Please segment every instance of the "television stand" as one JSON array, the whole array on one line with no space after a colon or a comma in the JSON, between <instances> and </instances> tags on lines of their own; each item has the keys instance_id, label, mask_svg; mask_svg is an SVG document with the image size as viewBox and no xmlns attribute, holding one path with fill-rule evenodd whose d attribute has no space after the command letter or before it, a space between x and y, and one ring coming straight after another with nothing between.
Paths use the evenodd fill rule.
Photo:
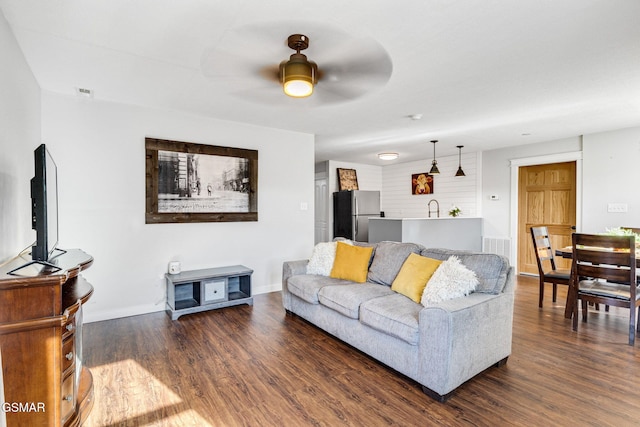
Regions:
<instances>
[{"instance_id":1,"label":"television stand","mask_svg":"<svg viewBox=\"0 0 640 427\"><path fill-rule=\"evenodd\" d=\"M0 347L2 351L2 371L4 383L4 402L39 405L33 410L19 412L5 411L6 426L79 426L85 421L94 401L92 374L82 361L82 316L83 306L93 294L93 287L79 274L93 264L93 257L78 249L72 249L54 259L58 270L53 272L35 268L36 262L21 270L26 273L37 272L30 276L10 275L9 271L15 270L24 265L24 256L17 256L0 267Z\"/></svg>"},{"instance_id":2,"label":"television stand","mask_svg":"<svg viewBox=\"0 0 640 427\"><path fill-rule=\"evenodd\" d=\"M50 257L47 261L41 260L35 260L29 261L22 265L17 267L6 273L6 274L11 275L21 275L17 273L17 272L26 268L30 266L37 265L41 265L45 268L35 271L35 269L25 276L32 276L40 274L49 274L57 272L63 269L51 261L55 261L56 258L68 252L67 251L59 248L55 248L52 252L56 251L60 253Z\"/></svg>"},{"instance_id":3,"label":"television stand","mask_svg":"<svg viewBox=\"0 0 640 427\"><path fill-rule=\"evenodd\" d=\"M36 265L41 265L45 267L39 271L42 273L53 273L61 270L61 268L53 264L46 261L30 261L6 273L9 275L13 275L20 276L17 272L31 266ZM32 274L25 274L30 277L35 276Z\"/></svg>"}]
</instances>

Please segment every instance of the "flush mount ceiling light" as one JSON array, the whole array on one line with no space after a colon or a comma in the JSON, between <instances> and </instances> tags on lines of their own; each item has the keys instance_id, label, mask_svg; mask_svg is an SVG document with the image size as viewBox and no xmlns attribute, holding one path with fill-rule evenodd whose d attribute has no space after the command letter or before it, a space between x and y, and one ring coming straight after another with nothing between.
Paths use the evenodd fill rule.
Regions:
<instances>
[{"instance_id":1,"label":"flush mount ceiling light","mask_svg":"<svg viewBox=\"0 0 640 427\"><path fill-rule=\"evenodd\" d=\"M381 160L394 160L398 158L399 156L399 154L398 153L390 152L386 152L384 153L380 153L378 154L378 158Z\"/></svg>"},{"instance_id":2,"label":"flush mount ceiling light","mask_svg":"<svg viewBox=\"0 0 640 427\"><path fill-rule=\"evenodd\" d=\"M306 56L299 52L309 47L309 40L307 36L299 34L294 34L288 37L287 43L290 48L297 52L292 54L289 60L281 62L279 69L280 78L285 94L291 97L298 98L309 97L313 92L314 86L317 82L318 71L317 66L314 62L308 61Z\"/></svg>"},{"instance_id":3,"label":"flush mount ceiling light","mask_svg":"<svg viewBox=\"0 0 640 427\"><path fill-rule=\"evenodd\" d=\"M438 168L437 166L437 162L435 156L435 144L439 141L435 140L430 141L433 143L433 157L432 166L429 172L429 174L433 175L438 174L440 173Z\"/></svg>"},{"instance_id":4,"label":"flush mount ceiling light","mask_svg":"<svg viewBox=\"0 0 640 427\"><path fill-rule=\"evenodd\" d=\"M466 176L462 168L461 167L461 150L463 147L464 146L460 145L456 147L459 149L459 167L455 175L457 177L462 176Z\"/></svg>"}]
</instances>

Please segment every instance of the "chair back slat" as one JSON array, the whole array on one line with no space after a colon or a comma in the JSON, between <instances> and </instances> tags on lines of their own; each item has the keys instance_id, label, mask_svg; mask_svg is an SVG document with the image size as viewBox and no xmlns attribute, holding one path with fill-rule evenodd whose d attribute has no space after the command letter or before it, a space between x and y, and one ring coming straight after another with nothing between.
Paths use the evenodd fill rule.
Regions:
<instances>
[{"instance_id":1,"label":"chair back slat","mask_svg":"<svg viewBox=\"0 0 640 427\"><path fill-rule=\"evenodd\" d=\"M577 247L576 249L577 255L582 262L605 264L629 267L635 263L635 255L634 253L630 259L630 252L617 252L583 248Z\"/></svg>"},{"instance_id":2,"label":"chair back slat","mask_svg":"<svg viewBox=\"0 0 640 427\"><path fill-rule=\"evenodd\" d=\"M630 284L630 277L629 270L619 268L603 266L604 265L588 265L578 264L576 273L580 277L585 277L593 279L605 279L609 282L628 285Z\"/></svg>"},{"instance_id":3,"label":"chair back slat","mask_svg":"<svg viewBox=\"0 0 640 427\"><path fill-rule=\"evenodd\" d=\"M539 227L531 227L531 233L534 246L534 250L539 270L539 274L543 275L546 269L542 263L549 261L551 271L556 269L554 254L550 241L547 226L541 226Z\"/></svg>"},{"instance_id":4,"label":"chair back slat","mask_svg":"<svg viewBox=\"0 0 640 427\"><path fill-rule=\"evenodd\" d=\"M537 253L539 258L541 261L545 261L553 259L553 254L550 248L548 247L538 247Z\"/></svg>"}]
</instances>

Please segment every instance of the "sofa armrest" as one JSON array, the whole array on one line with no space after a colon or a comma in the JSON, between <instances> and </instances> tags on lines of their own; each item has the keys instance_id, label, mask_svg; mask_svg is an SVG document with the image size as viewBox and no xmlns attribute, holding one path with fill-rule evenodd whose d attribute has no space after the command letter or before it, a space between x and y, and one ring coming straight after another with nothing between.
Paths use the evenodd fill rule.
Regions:
<instances>
[{"instance_id":1,"label":"sofa armrest","mask_svg":"<svg viewBox=\"0 0 640 427\"><path fill-rule=\"evenodd\" d=\"M287 282L290 277L295 275L299 275L306 274L306 268L309 261L307 260L297 260L295 261L286 261L283 263L282 282L282 295L283 305L285 309L290 310L292 305L290 303L291 299L291 295L288 290Z\"/></svg>"},{"instance_id":2,"label":"sofa armrest","mask_svg":"<svg viewBox=\"0 0 640 427\"><path fill-rule=\"evenodd\" d=\"M425 307L419 315L420 333L419 343L420 349L420 374L422 384L441 395L445 395L478 373L510 356L511 351L514 296L511 286L507 286L508 291L497 295L474 293L466 297L449 300L432 307Z\"/></svg>"}]
</instances>

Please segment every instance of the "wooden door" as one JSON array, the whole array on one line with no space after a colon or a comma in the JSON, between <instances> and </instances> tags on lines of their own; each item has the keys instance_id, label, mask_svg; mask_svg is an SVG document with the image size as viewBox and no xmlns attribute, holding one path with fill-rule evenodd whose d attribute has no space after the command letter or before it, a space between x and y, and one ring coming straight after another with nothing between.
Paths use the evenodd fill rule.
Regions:
<instances>
[{"instance_id":1,"label":"wooden door","mask_svg":"<svg viewBox=\"0 0 640 427\"><path fill-rule=\"evenodd\" d=\"M530 232L532 226L547 226L553 249L571 245L571 236L576 220L576 162L571 162L529 166L519 168L518 209L518 269L520 273L538 274L537 265ZM570 260L556 258L556 268L570 268Z\"/></svg>"}]
</instances>

